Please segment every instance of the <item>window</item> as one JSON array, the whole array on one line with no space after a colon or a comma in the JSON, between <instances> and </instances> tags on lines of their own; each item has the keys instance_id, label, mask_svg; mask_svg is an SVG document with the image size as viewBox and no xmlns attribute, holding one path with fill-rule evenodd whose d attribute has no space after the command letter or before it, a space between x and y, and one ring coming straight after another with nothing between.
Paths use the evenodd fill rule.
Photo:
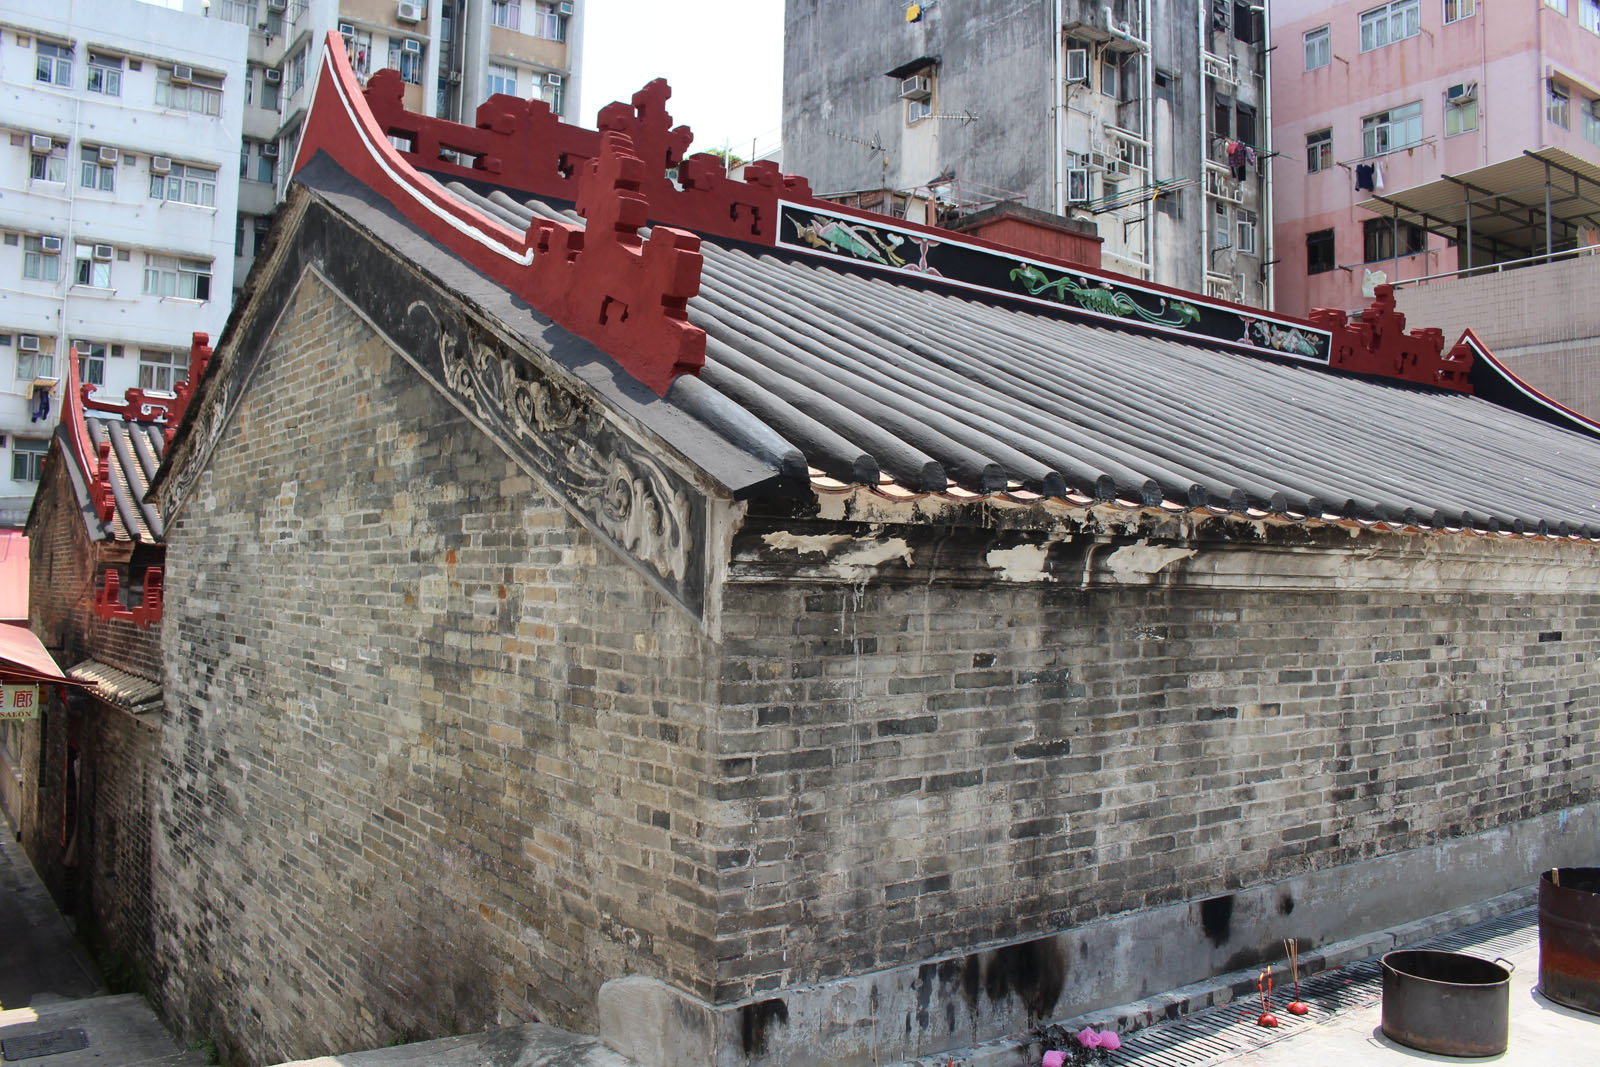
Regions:
<instances>
[{"instance_id":1,"label":"window","mask_svg":"<svg viewBox=\"0 0 1600 1067\"><path fill-rule=\"evenodd\" d=\"M1236 221L1236 244L1238 253L1255 254L1257 250L1257 213L1241 209L1237 210Z\"/></svg>"},{"instance_id":2,"label":"window","mask_svg":"<svg viewBox=\"0 0 1600 1067\"><path fill-rule=\"evenodd\" d=\"M1364 259L1370 262L1417 254L1426 251L1426 234L1420 227L1409 223L1395 223L1393 219L1375 218L1366 220L1363 225ZM1396 250L1396 229L1400 241L1398 254Z\"/></svg>"},{"instance_id":3,"label":"window","mask_svg":"<svg viewBox=\"0 0 1600 1067\"><path fill-rule=\"evenodd\" d=\"M1307 172L1314 173L1330 169L1334 164L1332 146L1332 129L1325 129L1307 134Z\"/></svg>"},{"instance_id":4,"label":"window","mask_svg":"<svg viewBox=\"0 0 1600 1067\"><path fill-rule=\"evenodd\" d=\"M1550 123L1565 129L1570 126L1570 95L1567 89L1559 85L1552 79L1547 79L1547 118Z\"/></svg>"},{"instance_id":5,"label":"window","mask_svg":"<svg viewBox=\"0 0 1600 1067\"><path fill-rule=\"evenodd\" d=\"M109 96L120 96L123 60L119 57L112 57L90 52L87 87L88 91Z\"/></svg>"},{"instance_id":6,"label":"window","mask_svg":"<svg viewBox=\"0 0 1600 1067\"><path fill-rule=\"evenodd\" d=\"M102 161L100 147L81 147L80 185L86 189L110 192L114 191L115 177L115 152L111 153L110 162Z\"/></svg>"},{"instance_id":7,"label":"window","mask_svg":"<svg viewBox=\"0 0 1600 1067\"><path fill-rule=\"evenodd\" d=\"M1420 34L1420 0L1394 0L1389 4L1365 12L1360 17L1361 51L1365 52Z\"/></svg>"},{"instance_id":8,"label":"window","mask_svg":"<svg viewBox=\"0 0 1600 1067\"><path fill-rule=\"evenodd\" d=\"M19 342L16 363L16 376L19 380L30 381L36 378L49 378L54 377L53 339L36 337L31 338L35 350L24 349ZM31 339L26 335L19 335L18 342ZM44 345L51 345L51 350L45 352Z\"/></svg>"},{"instance_id":9,"label":"window","mask_svg":"<svg viewBox=\"0 0 1600 1067\"><path fill-rule=\"evenodd\" d=\"M26 236L24 240L23 278L51 282L58 282L60 274L60 238L36 236Z\"/></svg>"},{"instance_id":10,"label":"window","mask_svg":"<svg viewBox=\"0 0 1600 1067\"><path fill-rule=\"evenodd\" d=\"M1600 35L1600 0L1579 0L1579 20L1581 28Z\"/></svg>"},{"instance_id":11,"label":"window","mask_svg":"<svg viewBox=\"0 0 1600 1067\"><path fill-rule=\"evenodd\" d=\"M144 273L143 294L167 298L190 299L204 301L210 298L211 268L209 263L150 253Z\"/></svg>"},{"instance_id":12,"label":"window","mask_svg":"<svg viewBox=\"0 0 1600 1067\"><path fill-rule=\"evenodd\" d=\"M287 74L288 90L291 95L299 91L303 86L306 78L307 48L303 47L292 56L287 65ZM395 45L392 41L390 47L391 65L395 65L392 61Z\"/></svg>"},{"instance_id":13,"label":"window","mask_svg":"<svg viewBox=\"0 0 1600 1067\"><path fill-rule=\"evenodd\" d=\"M108 346L104 343L79 339L72 341L78 355L78 371L81 383L99 386L104 386L105 360Z\"/></svg>"},{"instance_id":14,"label":"window","mask_svg":"<svg viewBox=\"0 0 1600 1067\"><path fill-rule=\"evenodd\" d=\"M172 163L166 175L152 173L150 192L150 198L214 208L216 184L218 172L197 167L191 164Z\"/></svg>"},{"instance_id":15,"label":"window","mask_svg":"<svg viewBox=\"0 0 1600 1067\"><path fill-rule=\"evenodd\" d=\"M370 32L360 32L351 27L347 34L342 28L341 33L353 71L360 78L364 79L370 75L372 70L372 36Z\"/></svg>"},{"instance_id":16,"label":"window","mask_svg":"<svg viewBox=\"0 0 1600 1067\"><path fill-rule=\"evenodd\" d=\"M1231 242L1230 228L1230 213L1227 204L1218 202L1214 206L1213 242L1216 248L1224 248L1229 247Z\"/></svg>"},{"instance_id":17,"label":"window","mask_svg":"<svg viewBox=\"0 0 1600 1067\"><path fill-rule=\"evenodd\" d=\"M1329 26L1323 26L1303 34L1305 70L1309 72L1327 66L1331 63L1331 30Z\"/></svg>"},{"instance_id":18,"label":"window","mask_svg":"<svg viewBox=\"0 0 1600 1067\"><path fill-rule=\"evenodd\" d=\"M55 44L39 40L36 47L36 81L69 88L72 83L73 49L69 46Z\"/></svg>"},{"instance_id":19,"label":"window","mask_svg":"<svg viewBox=\"0 0 1600 1067\"><path fill-rule=\"evenodd\" d=\"M499 93L516 95L516 69L493 64L489 64L487 68L487 95L493 95Z\"/></svg>"},{"instance_id":20,"label":"window","mask_svg":"<svg viewBox=\"0 0 1600 1067\"><path fill-rule=\"evenodd\" d=\"M1325 273L1335 269L1335 251L1334 232L1332 228L1308 233L1306 238L1307 260L1307 274Z\"/></svg>"},{"instance_id":21,"label":"window","mask_svg":"<svg viewBox=\"0 0 1600 1067\"><path fill-rule=\"evenodd\" d=\"M1252 44L1262 40L1261 9L1241 0L1235 0L1233 12L1233 35L1237 40Z\"/></svg>"},{"instance_id":22,"label":"window","mask_svg":"<svg viewBox=\"0 0 1600 1067\"><path fill-rule=\"evenodd\" d=\"M1214 101L1213 112L1213 127L1211 132L1214 137L1226 139L1232 137L1232 127L1233 109L1231 99L1219 95Z\"/></svg>"},{"instance_id":23,"label":"window","mask_svg":"<svg viewBox=\"0 0 1600 1067\"><path fill-rule=\"evenodd\" d=\"M276 176L276 157L267 155L268 151L276 151L276 142L266 142L261 145L257 160L255 180L269 184L275 184Z\"/></svg>"},{"instance_id":24,"label":"window","mask_svg":"<svg viewBox=\"0 0 1600 1067\"><path fill-rule=\"evenodd\" d=\"M1236 116L1235 135L1236 139L1248 145L1254 146L1257 140L1256 121L1256 114L1253 108L1246 105L1241 104L1236 107Z\"/></svg>"},{"instance_id":25,"label":"window","mask_svg":"<svg viewBox=\"0 0 1600 1067\"><path fill-rule=\"evenodd\" d=\"M80 243L75 243L75 262L74 285L106 289L110 289L111 246Z\"/></svg>"},{"instance_id":26,"label":"window","mask_svg":"<svg viewBox=\"0 0 1600 1067\"><path fill-rule=\"evenodd\" d=\"M1422 110L1420 101L1363 118L1363 152L1366 157L1373 157L1417 144L1422 138Z\"/></svg>"},{"instance_id":27,"label":"window","mask_svg":"<svg viewBox=\"0 0 1600 1067\"><path fill-rule=\"evenodd\" d=\"M1551 8L1557 11L1564 16L1568 14L1568 9L1567 0L1544 0L1546 6Z\"/></svg>"},{"instance_id":28,"label":"window","mask_svg":"<svg viewBox=\"0 0 1600 1067\"><path fill-rule=\"evenodd\" d=\"M221 91L221 78L196 73L186 68L178 70L165 67L158 71L154 103L159 107L212 116L220 115Z\"/></svg>"},{"instance_id":29,"label":"window","mask_svg":"<svg viewBox=\"0 0 1600 1067\"><path fill-rule=\"evenodd\" d=\"M492 25L513 30L520 30L520 21L521 7L520 0L491 0L490 8Z\"/></svg>"},{"instance_id":30,"label":"window","mask_svg":"<svg viewBox=\"0 0 1600 1067\"><path fill-rule=\"evenodd\" d=\"M1600 99L1587 101L1581 110L1583 122L1583 137L1590 143L1600 146Z\"/></svg>"},{"instance_id":31,"label":"window","mask_svg":"<svg viewBox=\"0 0 1600 1067\"><path fill-rule=\"evenodd\" d=\"M1465 83L1452 86L1446 91L1444 115L1446 136L1452 136L1477 129L1478 108L1476 83Z\"/></svg>"},{"instance_id":32,"label":"window","mask_svg":"<svg viewBox=\"0 0 1600 1067\"><path fill-rule=\"evenodd\" d=\"M1444 23L1448 24L1472 17L1475 13L1475 0L1444 0Z\"/></svg>"},{"instance_id":33,"label":"window","mask_svg":"<svg viewBox=\"0 0 1600 1067\"><path fill-rule=\"evenodd\" d=\"M550 3L536 3L535 8L534 34L539 37L556 41L565 41L566 20L561 15L556 4Z\"/></svg>"},{"instance_id":34,"label":"window","mask_svg":"<svg viewBox=\"0 0 1600 1067\"><path fill-rule=\"evenodd\" d=\"M1116 99L1118 94L1118 77L1119 69L1115 54L1107 52L1101 59L1100 91L1103 95Z\"/></svg>"},{"instance_id":35,"label":"window","mask_svg":"<svg viewBox=\"0 0 1600 1067\"><path fill-rule=\"evenodd\" d=\"M172 392L174 381L175 354L170 351L140 349L139 389Z\"/></svg>"},{"instance_id":36,"label":"window","mask_svg":"<svg viewBox=\"0 0 1600 1067\"><path fill-rule=\"evenodd\" d=\"M36 482L41 480L43 464L49 447L49 439L14 437L13 442L13 457L12 477L14 481Z\"/></svg>"},{"instance_id":37,"label":"window","mask_svg":"<svg viewBox=\"0 0 1600 1067\"><path fill-rule=\"evenodd\" d=\"M563 111L564 93L564 80L558 75L535 73L532 76L532 90L529 98L543 100L549 104L553 112L559 114Z\"/></svg>"},{"instance_id":38,"label":"window","mask_svg":"<svg viewBox=\"0 0 1600 1067\"><path fill-rule=\"evenodd\" d=\"M394 38L389 40L388 53L388 68L399 70L403 81L412 84L420 84L423 52L421 42L409 39ZM303 52L300 58L303 66L304 58Z\"/></svg>"},{"instance_id":39,"label":"window","mask_svg":"<svg viewBox=\"0 0 1600 1067\"><path fill-rule=\"evenodd\" d=\"M30 179L36 181L65 182L65 147L59 143L53 143L50 151L33 151L30 156Z\"/></svg>"},{"instance_id":40,"label":"window","mask_svg":"<svg viewBox=\"0 0 1600 1067\"><path fill-rule=\"evenodd\" d=\"M260 105L262 109L275 112L279 110L280 104L281 82L277 80L271 80L270 75L277 74L282 75L275 69L264 75L260 100Z\"/></svg>"}]
</instances>

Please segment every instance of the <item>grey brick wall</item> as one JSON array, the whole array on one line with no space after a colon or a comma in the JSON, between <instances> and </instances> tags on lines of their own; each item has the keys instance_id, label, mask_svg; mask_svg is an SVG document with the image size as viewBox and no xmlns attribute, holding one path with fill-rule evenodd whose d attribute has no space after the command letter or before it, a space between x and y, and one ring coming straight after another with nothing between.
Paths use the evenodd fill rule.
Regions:
<instances>
[{"instance_id":1,"label":"grey brick wall","mask_svg":"<svg viewBox=\"0 0 1600 1067\"><path fill-rule=\"evenodd\" d=\"M212 1033L235 1056L265 1062L531 1018L583 1025L605 977L641 972L709 993L716 864L703 840L716 650L697 627L560 508L317 280L308 275L282 319L239 414L169 536L165 637L170 659L158 860L164 1008L191 1033Z\"/></svg>"},{"instance_id":2,"label":"grey brick wall","mask_svg":"<svg viewBox=\"0 0 1600 1067\"><path fill-rule=\"evenodd\" d=\"M869 583L774 580L770 565L736 564L725 599L726 656L717 749L728 821L720 848L718 1000L737 1001L777 989L1020 941L1122 912L1211 897L1512 822L1594 797L1600 760L1600 703L1594 665L1600 655L1600 597L1429 593L1425 577L1410 591L1267 592L1148 586L1126 589L967 581L963 567L985 549L947 534L912 545L913 557L945 563L892 567ZM1055 1002L1044 968L1011 990L1038 1011ZM1234 968L1279 956L1279 945L1254 943L1240 931ZM756 556L765 524L751 524L735 544L735 558ZM915 531L860 527L860 537L917 536Z\"/></svg>"}]
</instances>

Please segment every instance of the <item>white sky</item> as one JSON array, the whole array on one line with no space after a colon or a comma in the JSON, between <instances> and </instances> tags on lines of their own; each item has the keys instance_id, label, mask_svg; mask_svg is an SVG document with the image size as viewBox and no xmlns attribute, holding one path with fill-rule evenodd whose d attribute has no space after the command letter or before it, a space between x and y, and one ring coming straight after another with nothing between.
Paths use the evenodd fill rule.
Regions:
<instances>
[{"instance_id":1,"label":"white sky","mask_svg":"<svg viewBox=\"0 0 1600 1067\"><path fill-rule=\"evenodd\" d=\"M784 0L585 0L581 124L593 128L599 108L614 100L626 101L649 80L665 76L673 91L667 106L675 125L687 124L694 131L694 151L728 147L744 159L750 157L753 139L762 153L778 145L780 138L782 58Z\"/></svg>"}]
</instances>

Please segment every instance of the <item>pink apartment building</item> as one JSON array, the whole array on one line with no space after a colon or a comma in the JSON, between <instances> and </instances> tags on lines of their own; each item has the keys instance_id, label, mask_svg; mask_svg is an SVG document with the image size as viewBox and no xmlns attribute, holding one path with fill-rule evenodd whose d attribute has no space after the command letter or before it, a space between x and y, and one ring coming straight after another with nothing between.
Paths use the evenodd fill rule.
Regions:
<instances>
[{"instance_id":1,"label":"pink apartment building","mask_svg":"<svg viewBox=\"0 0 1600 1067\"><path fill-rule=\"evenodd\" d=\"M1370 1L1281 0L1272 7L1274 54L1272 85L1274 145L1282 154L1275 172L1276 308L1300 315L1315 307L1355 309L1369 302L1362 290L1381 279L1392 282L1548 255L1596 243L1600 209L1600 0L1397 0L1376 6Z\"/></svg>"}]
</instances>

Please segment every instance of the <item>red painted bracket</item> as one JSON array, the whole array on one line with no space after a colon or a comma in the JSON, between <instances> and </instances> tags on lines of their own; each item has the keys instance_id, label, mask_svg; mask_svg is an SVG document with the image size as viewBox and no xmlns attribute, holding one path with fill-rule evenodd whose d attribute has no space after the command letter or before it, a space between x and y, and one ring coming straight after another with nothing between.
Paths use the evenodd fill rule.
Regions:
<instances>
[{"instance_id":1,"label":"red painted bracket","mask_svg":"<svg viewBox=\"0 0 1600 1067\"><path fill-rule=\"evenodd\" d=\"M104 621L116 620L132 622L143 627L161 619L163 604L163 568L153 566L146 569L143 580L143 599L141 604L131 608L124 607L120 600L120 574L113 568L104 572L103 585L96 593L94 600L94 612L96 617Z\"/></svg>"},{"instance_id":2,"label":"red painted bracket","mask_svg":"<svg viewBox=\"0 0 1600 1067\"><path fill-rule=\"evenodd\" d=\"M83 409L115 414L129 422L159 422L167 426L169 435L181 419L193 394L194 388L209 361L213 351L208 343L208 333L197 332L192 334L188 373L186 378L175 385L173 397L155 397L138 388L126 389L121 404L95 398L95 386L84 382L78 386Z\"/></svg>"},{"instance_id":3,"label":"red painted bracket","mask_svg":"<svg viewBox=\"0 0 1600 1067\"><path fill-rule=\"evenodd\" d=\"M97 447L95 468L89 484L89 496L99 519L103 524L111 519L115 507L114 496L110 482L111 446L108 441L104 441Z\"/></svg>"},{"instance_id":4,"label":"red painted bracket","mask_svg":"<svg viewBox=\"0 0 1600 1067\"><path fill-rule=\"evenodd\" d=\"M1468 379L1474 358L1469 346L1458 344L1444 354L1442 330L1431 328L1405 331L1406 316L1396 311L1392 285L1380 285L1375 288L1375 300L1358 323L1350 323L1345 312L1329 309L1314 309L1309 317L1314 324L1331 332L1330 363L1333 368L1361 374L1383 376L1466 393L1474 392Z\"/></svg>"},{"instance_id":5,"label":"red painted bracket","mask_svg":"<svg viewBox=\"0 0 1600 1067\"><path fill-rule=\"evenodd\" d=\"M704 362L705 334L686 320L685 303L698 292L701 266L698 235L658 225L647 242L636 233L651 214L646 190L650 172L627 135L616 130L594 135L593 158L574 166L576 202L589 221L588 229L536 217L524 233L474 210L417 170L391 143L385 128L374 116L352 72L338 35L331 32L324 48L322 72L295 163L298 170L320 149L396 207L416 226L570 332L594 344L656 393L663 395L678 374L698 372ZM464 151L414 115L404 120L415 141ZM394 94L397 79L377 74L368 86L377 98ZM522 113L538 115L538 109L526 105Z\"/></svg>"}]
</instances>

